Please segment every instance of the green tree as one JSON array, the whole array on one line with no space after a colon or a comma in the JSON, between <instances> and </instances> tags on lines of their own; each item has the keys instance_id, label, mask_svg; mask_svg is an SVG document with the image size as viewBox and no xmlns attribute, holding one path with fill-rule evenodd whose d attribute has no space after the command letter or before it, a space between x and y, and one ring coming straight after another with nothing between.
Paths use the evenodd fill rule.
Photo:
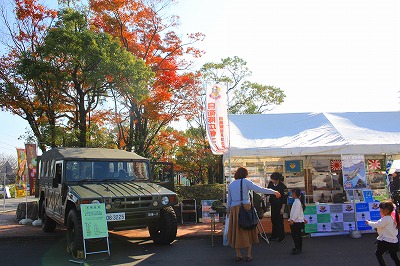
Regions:
<instances>
[{"instance_id":1,"label":"green tree","mask_svg":"<svg viewBox=\"0 0 400 266\"><path fill-rule=\"evenodd\" d=\"M173 31L179 24L178 17L164 13L166 9L172 5L174 1L167 0L145 1L132 0L118 1L99 0L95 1L88 1L90 8L94 15L94 24L102 31L107 32L118 38L123 46L134 55L144 60L149 67L155 72L154 84L149 88L150 92L149 97L142 100L135 99L130 97L122 96L123 102L117 102L115 109L121 119L119 127L119 136L121 140L121 147L129 151L133 150L137 153L149 158L155 153L152 149L157 145L156 141L161 133L172 121L176 121L183 117L187 119L191 117L193 110L197 109L195 100L201 87L193 81L197 79L197 73L192 73L190 69L192 64L191 59L200 57L204 53L192 45L204 39L204 35L200 33L188 34L185 40Z\"/></svg>"},{"instance_id":2,"label":"green tree","mask_svg":"<svg viewBox=\"0 0 400 266\"><path fill-rule=\"evenodd\" d=\"M234 114L260 114L271 109L273 106L281 104L286 96L281 89L271 86L257 83L247 80L252 74L247 66L247 62L236 56L232 58L228 57L223 59L218 63L207 63L202 66L201 71L204 82L209 83L224 83L228 84L229 113Z\"/></svg>"},{"instance_id":3,"label":"green tree","mask_svg":"<svg viewBox=\"0 0 400 266\"><path fill-rule=\"evenodd\" d=\"M112 91L141 100L147 96L153 73L145 64L143 60L138 59L121 46L119 42L108 34L91 30L86 14L72 9L67 8L59 12L59 17L54 27L49 27L42 43L37 44L34 51L29 49L17 53L17 60L12 61L16 67L13 75L18 78L4 82L2 88L2 94L8 93L24 97L15 97L11 100L18 111L23 108L25 102L29 100L35 104L28 109L19 112L29 115L38 125L38 130L33 129L34 135L40 140L51 146L99 146L110 145L110 138L105 138L103 142L99 143L99 134L110 135L112 125L103 123L110 117L108 109L101 106ZM53 136L50 140L42 138L43 132L49 132L48 135ZM62 143L55 143L56 136L62 136ZM5 109L10 108L2 104ZM23 89L20 83L25 84Z\"/></svg>"},{"instance_id":4,"label":"green tree","mask_svg":"<svg viewBox=\"0 0 400 266\"><path fill-rule=\"evenodd\" d=\"M184 135L187 139L187 143L183 146L181 146L176 156L176 162L179 166L182 172L186 174L193 184L200 184L213 183L221 180L216 180L216 173L219 173L220 169L220 164L219 156L213 155L205 135L205 131L203 127L191 127L185 131Z\"/></svg>"},{"instance_id":5,"label":"green tree","mask_svg":"<svg viewBox=\"0 0 400 266\"><path fill-rule=\"evenodd\" d=\"M246 65L247 63L236 55L235 57L222 59L220 63L205 63L201 69L202 79L203 83L224 83L228 84L229 106L228 112L232 114L256 114L264 112L273 106L281 104L285 97L284 93L278 88L251 82L246 79L251 76L251 72ZM208 183L216 182L223 183L223 179L222 156L212 155L207 139L205 127L206 124L204 115L205 99L205 94L197 98L199 108L190 121L191 127L187 132L191 145L182 148L180 152L181 156L177 156L177 163L181 165L183 169L189 171L188 175L196 181L204 182L204 176L208 176Z\"/></svg>"},{"instance_id":6,"label":"green tree","mask_svg":"<svg viewBox=\"0 0 400 266\"><path fill-rule=\"evenodd\" d=\"M36 137L40 148L44 151L46 143L53 145L55 141L55 118L57 114L53 112L56 108L49 109L48 107L57 105L58 99L52 90L50 85L53 81L46 77L42 80L43 76L37 76L35 81L27 79L20 73L19 69L22 55L34 55L38 57L37 47L43 43L47 28L51 25L56 15L56 11L44 7L34 0L29 2L23 1L15 1L15 8L13 13L14 17L10 18L5 5L1 6L1 20L3 32L3 36L2 43L5 48L6 53L0 57L0 106L2 110L5 110L19 116L28 122L33 133ZM34 72L34 67L29 71Z\"/></svg>"}]
</instances>

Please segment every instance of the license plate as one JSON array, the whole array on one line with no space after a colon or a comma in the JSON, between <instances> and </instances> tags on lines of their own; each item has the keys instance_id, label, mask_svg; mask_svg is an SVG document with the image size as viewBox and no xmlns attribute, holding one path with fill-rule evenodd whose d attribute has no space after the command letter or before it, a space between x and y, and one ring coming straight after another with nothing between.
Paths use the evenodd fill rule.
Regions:
<instances>
[{"instance_id":1,"label":"license plate","mask_svg":"<svg viewBox=\"0 0 400 266\"><path fill-rule=\"evenodd\" d=\"M157 211L151 211L147 213L147 217L158 217L159 216L159 212Z\"/></svg>"},{"instance_id":2,"label":"license plate","mask_svg":"<svg viewBox=\"0 0 400 266\"><path fill-rule=\"evenodd\" d=\"M108 213L107 212L106 217L107 222L117 221L121 221L125 220L125 213Z\"/></svg>"}]
</instances>

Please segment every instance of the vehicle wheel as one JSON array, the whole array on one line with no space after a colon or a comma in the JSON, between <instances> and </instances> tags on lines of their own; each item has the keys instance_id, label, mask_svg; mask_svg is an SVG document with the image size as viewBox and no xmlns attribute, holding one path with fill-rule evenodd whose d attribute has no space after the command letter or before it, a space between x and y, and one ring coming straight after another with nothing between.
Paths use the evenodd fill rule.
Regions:
<instances>
[{"instance_id":1,"label":"vehicle wheel","mask_svg":"<svg viewBox=\"0 0 400 266\"><path fill-rule=\"evenodd\" d=\"M55 221L49 217L48 217L46 213L44 201L41 205L41 212L42 226L42 230L45 232L54 232L56 228L56 224L57 225Z\"/></svg>"},{"instance_id":2,"label":"vehicle wheel","mask_svg":"<svg viewBox=\"0 0 400 266\"><path fill-rule=\"evenodd\" d=\"M160 218L158 224L149 226L148 228L150 236L155 244L170 244L175 240L177 232L177 220L176 215L172 207L167 207L160 210Z\"/></svg>"},{"instance_id":3,"label":"vehicle wheel","mask_svg":"<svg viewBox=\"0 0 400 266\"><path fill-rule=\"evenodd\" d=\"M69 213L67 219L67 226L66 230L67 238L67 251L68 251L76 258L82 258L83 254L83 234L82 229L81 218L77 210L76 209L72 209Z\"/></svg>"}]
</instances>

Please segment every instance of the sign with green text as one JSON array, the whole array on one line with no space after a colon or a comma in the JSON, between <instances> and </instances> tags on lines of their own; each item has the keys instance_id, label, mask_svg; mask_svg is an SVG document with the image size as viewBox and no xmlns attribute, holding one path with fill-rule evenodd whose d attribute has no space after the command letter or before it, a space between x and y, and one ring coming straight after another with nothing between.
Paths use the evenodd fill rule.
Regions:
<instances>
[{"instance_id":1,"label":"sign with green text","mask_svg":"<svg viewBox=\"0 0 400 266\"><path fill-rule=\"evenodd\" d=\"M106 218L105 204L104 203L100 204L82 204L81 207L82 226L83 232L83 238L86 239L101 238L108 237L108 230Z\"/></svg>"}]
</instances>

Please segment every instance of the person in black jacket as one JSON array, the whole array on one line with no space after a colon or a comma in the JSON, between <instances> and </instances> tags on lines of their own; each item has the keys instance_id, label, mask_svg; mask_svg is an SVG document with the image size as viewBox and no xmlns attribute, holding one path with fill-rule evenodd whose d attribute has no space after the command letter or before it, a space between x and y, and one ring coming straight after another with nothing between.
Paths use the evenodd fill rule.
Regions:
<instances>
[{"instance_id":1,"label":"person in black jacket","mask_svg":"<svg viewBox=\"0 0 400 266\"><path fill-rule=\"evenodd\" d=\"M399 192L400 186L400 169L396 169L394 173L392 175L392 181L391 181L389 186L391 198L392 200L396 205L397 206L399 206L400 196L400 190Z\"/></svg>"},{"instance_id":2,"label":"person in black jacket","mask_svg":"<svg viewBox=\"0 0 400 266\"><path fill-rule=\"evenodd\" d=\"M281 198L278 198L273 195L270 195L269 201L271 205L271 211L272 233L270 239L272 241L276 241L283 242L285 238L284 221L283 215L284 213L285 207L287 203L287 187L282 183L283 177L281 173L275 172L271 174L271 181L268 185L268 188L278 191L281 195Z\"/></svg>"}]
</instances>

